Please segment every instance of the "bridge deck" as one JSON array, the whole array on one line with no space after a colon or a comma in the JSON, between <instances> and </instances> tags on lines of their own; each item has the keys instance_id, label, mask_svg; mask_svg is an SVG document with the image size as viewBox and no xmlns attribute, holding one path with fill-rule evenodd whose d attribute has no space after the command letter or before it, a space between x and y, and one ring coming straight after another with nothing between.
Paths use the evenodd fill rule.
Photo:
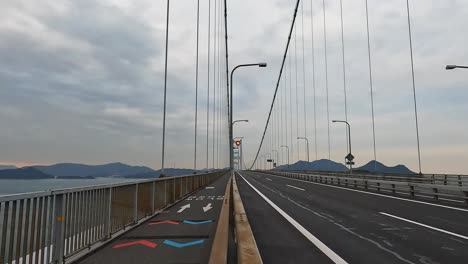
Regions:
<instances>
[{"instance_id":1,"label":"bridge deck","mask_svg":"<svg viewBox=\"0 0 468 264\"><path fill-rule=\"evenodd\" d=\"M468 263L468 209L444 207L423 203L419 203L323 185L266 174L256 174L252 172L240 172L246 178L237 177L239 191L244 201L247 214L261 254L265 263L330 263L332 258L336 263L340 263L339 258L348 263ZM288 222L273 206L279 208L290 218ZM250 184L274 204L268 203ZM303 227L303 231L298 231L297 226ZM410 220L421 224L409 222L403 219ZM441 230L430 229L434 227ZM291 222L296 222L295 227Z\"/></svg>"},{"instance_id":2,"label":"bridge deck","mask_svg":"<svg viewBox=\"0 0 468 264\"><path fill-rule=\"evenodd\" d=\"M213 240L229 176L226 174L210 185L184 199L148 221L119 237L101 249L83 258L75 263L90 264L106 263L113 264L125 264L136 263L140 264L153 263L207 263L210 255Z\"/></svg>"}]
</instances>

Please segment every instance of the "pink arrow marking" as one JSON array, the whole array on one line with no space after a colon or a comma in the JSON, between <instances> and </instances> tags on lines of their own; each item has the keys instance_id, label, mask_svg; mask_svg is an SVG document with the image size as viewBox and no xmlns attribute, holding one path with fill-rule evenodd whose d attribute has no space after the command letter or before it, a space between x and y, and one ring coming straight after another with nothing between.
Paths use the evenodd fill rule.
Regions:
<instances>
[{"instance_id":1,"label":"pink arrow marking","mask_svg":"<svg viewBox=\"0 0 468 264\"><path fill-rule=\"evenodd\" d=\"M113 246L113 249L117 249L126 247L136 245L142 245L151 248L156 248L157 246L157 244L146 240L140 240L138 241L137 241L125 243L120 244Z\"/></svg>"},{"instance_id":2,"label":"pink arrow marking","mask_svg":"<svg viewBox=\"0 0 468 264\"><path fill-rule=\"evenodd\" d=\"M167 220L164 221L152 222L151 222L147 225L155 225L166 224L177 225L180 223L178 222Z\"/></svg>"}]
</instances>

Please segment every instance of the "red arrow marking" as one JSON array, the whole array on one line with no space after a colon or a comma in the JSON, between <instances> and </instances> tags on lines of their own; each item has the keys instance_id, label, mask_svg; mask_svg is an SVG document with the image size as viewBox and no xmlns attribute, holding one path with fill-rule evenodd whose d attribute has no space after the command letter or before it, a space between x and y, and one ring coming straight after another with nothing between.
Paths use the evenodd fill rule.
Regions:
<instances>
[{"instance_id":1,"label":"red arrow marking","mask_svg":"<svg viewBox=\"0 0 468 264\"><path fill-rule=\"evenodd\" d=\"M140 240L138 241L137 241L125 243L120 244L113 246L113 249L117 249L126 247L136 245L142 245L151 248L156 248L157 246L157 244L146 240Z\"/></svg>"},{"instance_id":2,"label":"red arrow marking","mask_svg":"<svg viewBox=\"0 0 468 264\"><path fill-rule=\"evenodd\" d=\"M167 220L164 221L152 222L151 222L147 225L153 225L166 224L177 225L180 223L178 222Z\"/></svg>"}]
</instances>

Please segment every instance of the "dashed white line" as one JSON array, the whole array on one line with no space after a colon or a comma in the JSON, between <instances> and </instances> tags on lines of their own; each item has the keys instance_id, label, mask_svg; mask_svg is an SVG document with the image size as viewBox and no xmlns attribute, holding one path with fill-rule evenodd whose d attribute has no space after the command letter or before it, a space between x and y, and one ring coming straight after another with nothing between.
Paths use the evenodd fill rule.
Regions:
<instances>
[{"instance_id":1,"label":"dashed white line","mask_svg":"<svg viewBox=\"0 0 468 264\"><path fill-rule=\"evenodd\" d=\"M286 184L286 186L292 188L297 189L303 191L304 191L306 190L295 186L294 186Z\"/></svg>"},{"instance_id":2,"label":"dashed white line","mask_svg":"<svg viewBox=\"0 0 468 264\"><path fill-rule=\"evenodd\" d=\"M338 255L317 238L290 216L279 207L275 204L249 182L238 172L238 173L249 186L256 192L269 204L279 213L292 225L300 232L311 242L335 263L340 264L346 264L348 263Z\"/></svg>"},{"instance_id":3,"label":"dashed white line","mask_svg":"<svg viewBox=\"0 0 468 264\"><path fill-rule=\"evenodd\" d=\"M350 191L367 194L377 196L393 199L410 202L428 205L438 207L456 210L461 211L468 212L468 209L459 208L455 207L437 204L426 202L397 197L387 195L383 194L375 193L364 191L352 189L349 188L325 184L302 180L285 177L282 176L272 175L269 174L269 176L297 181L317 185L333 188L345 190Z\"/></svg>"},{"instance_id":4,"label":"dashed white line","mask_svg":"<svg viewBox=\"0 0 468 264\"><path fill-rule=\"evenodd\" d=\"M271 181L273 180L269 178L265 178L267 179L266 180Z\"/></svg>"},{"instance_id":5,"label":"dashed white line","mask_svg":"<svg viewBox=\"0 0 468 264\"><path fill-rule=\"evenodd\" d=\"M455 233L442 229L434 227L424 224L414 221L400 217L386 213L382 212L380 212L380 214L393 218L410 223L424 227L447 234L460 238L467 240L468 240L468 237L466 236Z\"/></svg>"}]
</instances>

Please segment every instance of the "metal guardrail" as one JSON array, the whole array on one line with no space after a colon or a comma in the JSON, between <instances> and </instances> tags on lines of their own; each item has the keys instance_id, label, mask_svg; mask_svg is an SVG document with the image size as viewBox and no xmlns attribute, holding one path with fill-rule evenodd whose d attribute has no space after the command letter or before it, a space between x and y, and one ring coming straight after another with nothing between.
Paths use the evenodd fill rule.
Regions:
<instances>
[{"instance_id":1,"label":"metal guardrail","mask_svg":"<svg viewBox=\"0 0 468 264\"><path fill-rule=\"evenodd\" d=\"M63 263L82 253L87 253L92 247L107 241L113 237L121 233L127 228L147 219L192 192L212 182L226 172L224 170L212 173L173 177L127 183L48 191L4 196L0 196L0 264L19 264Z\"/></svg>"},{"instance_id":2,"label":"metal guardrail","mask_svg":"<svg viewBox=\"0 0 468 264\"><path fill-rule=\"evenodd\" d=\"M423 183L440 185L461 186L459 187L468 186L468 175L441 174L413 174L409 175L403 174L376 174L354 173L350 174L349 172L315 172L293 171L293 173L309 174L314 175L324 175L342 177L362 178L367 179L385 180L394 181L399 181L419 183Z\"/></svg>"},{"instance_id":3,"label":"metal guardrail","mask_svg":"<svg viewBox=\"0 0 468 264\"><path fill-rule=\"evenodd\" d=\"M408 195L413 198L429 198L437 201L442 200L460 204L464 203L468 207L468 188L458 186L440 185L429 183L397 182L399 181L378 180L359 178L338 176L305 174L281 172L272 172L256 171L263 173L268 173L291 178L298 179L326 184L339 185L354 188L360 188L368 190L393 194L401 194Z\"/></svg>"}]
</instances>

